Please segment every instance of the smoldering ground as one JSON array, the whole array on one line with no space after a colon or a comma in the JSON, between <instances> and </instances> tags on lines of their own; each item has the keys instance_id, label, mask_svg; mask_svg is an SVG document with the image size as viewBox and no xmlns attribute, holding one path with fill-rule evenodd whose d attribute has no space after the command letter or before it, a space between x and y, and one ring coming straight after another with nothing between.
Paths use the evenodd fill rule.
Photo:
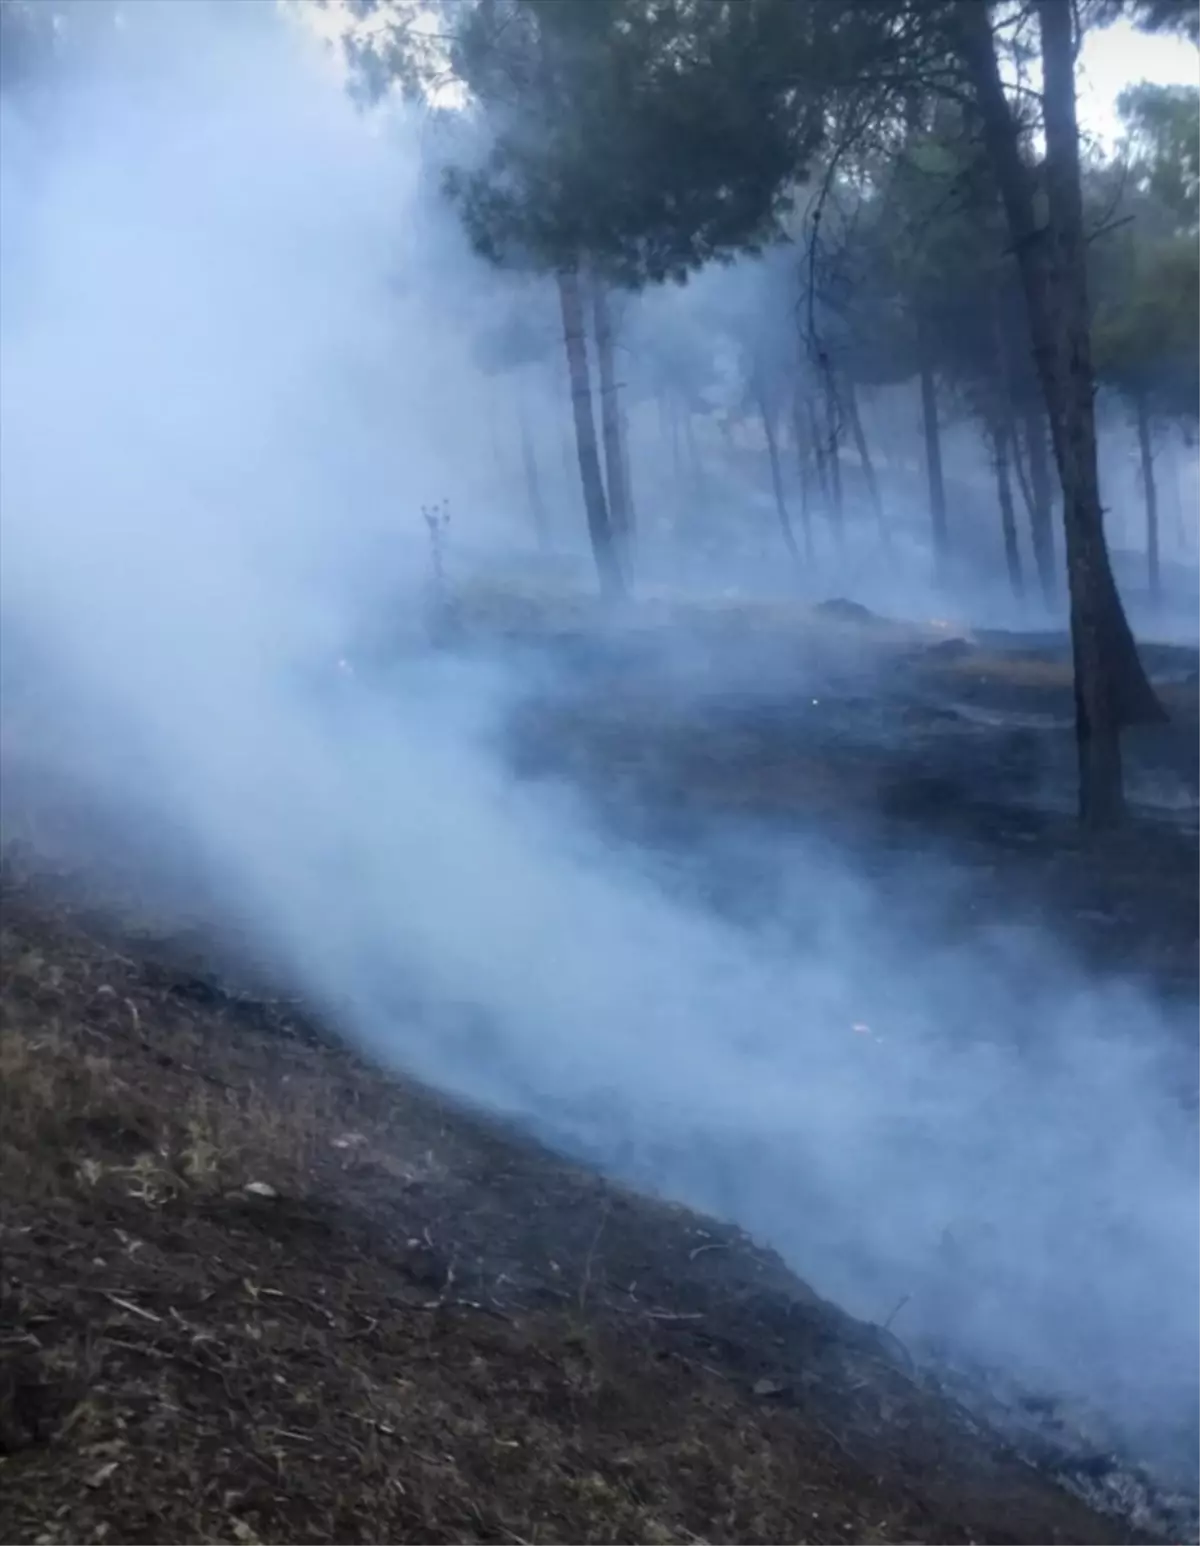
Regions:
<instances>
[{"instance_id":1,"label":"smoldering ground","mask_svg":"<svg viewBox=\"0 0 1200 1546\"><path fill-rule=\"evenodd\" d=\"M376 132L354 114L318 55L261 9L231 30L211 9L174 4L146 12L42 108L54 131L5 133L0 409L3 627L22 681L5 692L6 758L90 800L183 909L204 889L210 922L243 939L375 1054L457 1096L513 1118L646 1186L727 1215L779 1247L802 1276L858 1313L881 1320L902 1295L912 1332L936 1331L1029 1379L1097 1399L1118 1427L1194 1458L1197 1349L1197 1179L1194 1129L1156 1073L1156 1049L1183 1032L1133 987L1099 989L1031 935L953 945L886 910L855 861L797 833L781 852L803 929L735 928L611 843L567 789L518 781L495 749L497 730L524 684L511 663L400 654L388 669L346 678L329 668L385 594L399 632L419 633L423 568L419 507L446 494L487 530L488 477L476 440L485 393L448 296L494 284L448 235L428 262L411 221L432 218L404 123ZM952 891L953 879L931 862L911 870L912 895Z\"/></svg>"}]
</instances>

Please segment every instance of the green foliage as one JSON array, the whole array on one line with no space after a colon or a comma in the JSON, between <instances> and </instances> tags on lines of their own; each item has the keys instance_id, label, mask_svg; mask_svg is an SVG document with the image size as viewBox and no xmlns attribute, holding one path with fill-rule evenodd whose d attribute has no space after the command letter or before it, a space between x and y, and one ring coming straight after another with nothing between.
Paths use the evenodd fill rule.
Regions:
<instances>
[{"instance_id":1,"label":"green foliage","mask_svg":"<svg viewBox=\"0 0 1200 1546\"><path fill-rule=\"evenodd\" d=\"M1118 108L1127 131L1126 158L1140 191L1156 201L1178 226L1194 230L1200 221L1200 89L1189 86L1165 86L1144 82L1126 89L1118 100Z\"/></svg>"},{"instance_id":2,"label":"green foliage","mask_svg":"<svg viewBox=\"0 0 1200 1546\"><path fill-rule=\"evenodd\" d=\"M1154 417L1193 422L1200 413L1200 363L1196 343L1200 328L1200 253L1195 235L1200 217L1200 93L1194 88L1156 86L1145 82L1124 92L1119 105L1129 132L1120 162L1108 174L1119 178L1119 197L1112 205L1118 223L1093 246L1092 285L1096 303L1093 336L1095 363L1100 380L1129 399L1140 399Z\"/></svg>"},{"instance_id":3,"label":"green foliage","mask_svg":"<svg viewBox=\"0 0 1200 1546\"><path fill-rule=\"evenodd\" d=\"M1173 32L1182 35L1194 43L1200 42L1200 11L1195 0L1094 0L1091 17L1096 24L1103 26L1123 18L1131 21L1142 30L1153 33Z\"/></svg>"},{"instance_id":4,"label":"green foliage","mask_svg":"<svg viewBox=\"0 0 1200 1546\"><path fill-rule=\"evenodd\" d=\"M395 90L412 101L428 98L445 66L444 36L433 24L444 5L444 0L433 0L429 5L420 0L343 0L343 18L347 23L339 39L348 69L350 94L362 106L375 106ZM311 0L317 10L331 10L331 0Z\"/></svg>"},{"instance_id":5,"label":"green foliage","mask_svg":"<svg viewBox=\"0 0 1200 1546\"><path fill-rule=\"evenodd\" d=\"M1109 266L1108 282L1097 307L1093 330L1093 353L1099 378L1127 396L1144 398L1157 416L1187 421L1200 416L1200 386L1196 342L1200 329L1200 254L1191 235L1145 240L1135 235L1122 242L1122 252Z\"/></svg>"},{"instance_id":6,"label":"green foliage","mask_svg":"<svg viewBox=\"0 0 1200 1546\"><path fill-rule=\"evenodd\" d=\"M782 44L793 46L810 8L771 0L481 0L465 9L452 54L456 75L481 105L494 136L482 165L458 169L447 181L474 244L491 261L549 271L586 262L613 282L632 288L685 276L708 261L757 248L777 235L789 188L822 137L822 117L772 67Z\"/></svg>"}]
</instances>

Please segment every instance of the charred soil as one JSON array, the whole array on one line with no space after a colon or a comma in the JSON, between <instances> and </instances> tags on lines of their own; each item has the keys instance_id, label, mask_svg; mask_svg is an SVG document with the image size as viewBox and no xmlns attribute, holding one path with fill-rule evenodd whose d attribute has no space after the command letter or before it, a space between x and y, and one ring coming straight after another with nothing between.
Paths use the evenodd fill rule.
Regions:
<instances>
[{"instance_id":1,"label":"charred soil","mask_svg":"<svg viewBox=\"0 0 1200 1546\"><path fill-rule=\"evenodd\" d=\"M888 1330L853 1320L731 1227L620 1188L362 1058L298 1003L248 988L187 942L113 926L11 864L4 873L0 974L0 1539L11 1541L1118 1541L1138 1538L1127 1522L1094 1512L922 1373ZM803 716L732 684L736 712L686 697L634 653L594 655L516 716L514 755L528 776L568 774L654 828L662 813L818 826L877 855L943 846L977 878L968 917L1052 915L1082 954L1111 959L1115 927L1134 969L1168 993L1195 993L1195 832L1151 821L1103 852L1081 847L1062 813L1014 795L1029 758L995 727L970 723L971 710L1043 714L1031 732L1053 767L1064 683L1058 662L986 657L978 645L930 653L892 635L865 698L833 680Z\"/></svg>"},{"instance_id":2,"label":"charred soil","mask_svg":"<svg viewBox=\"0 0 1200 1546\"><path fill-rule=\"evenodd\" d=\"M370 1065L280 1002L238 997L146 945L99 937L10 878L4 893L0 1131L3 1333L0 1337L0 1538L11 1541L243 1541L860 1540L1119 1541L1131 1535L1054 1485L918 1376L892 1338L819 1300L776 1259L724 1225L623 1191Z\"/></svg>"}]
</instances>

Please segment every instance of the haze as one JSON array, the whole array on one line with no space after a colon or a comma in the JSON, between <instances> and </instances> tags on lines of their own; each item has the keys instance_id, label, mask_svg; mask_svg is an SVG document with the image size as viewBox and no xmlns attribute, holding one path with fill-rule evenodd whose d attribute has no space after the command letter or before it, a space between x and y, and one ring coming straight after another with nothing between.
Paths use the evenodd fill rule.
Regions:
<instances>
[{"instance_id":1,"label":"haze","mask_svg":"<svg viewBox=\"0 0 1200 1546\"><path fill-rule=\"evenodd\" d=\"M556 340L555 301L536 280L497 273L472 256L428 169L437 137L418 117L357 115L310 38L268 12L174 2L103 41L55 92L3 109L0 353L0 590L6 662L5 751L27 780L76 795L97 820L75 863L107 859L114 829L150 887L294 984L372 1055L669 1196L719 1212L776 1247L814 1288L879 1321L907 1294L907 1330L951 1332L976 1355L1100 1401L1112 1420L1194 1458L1198 1207L1194 1130L1159 1073L1158 1051L1194 1033L1135 985L1096 987L1053 946L1018 927L956 945L896 916L859 860L813 832L795 831L769 855L811 921L805 937L723 921L653 859L619 842L575 789L516 778L501 747L510 711L537 684L508 651L435 654L424 645L429 553L422 507L448 500L453 574L590 583L557 352L500 376L482 369L480 334L519 304ZM869 427L893 441L881 472L900 535L886 560L863 521L843 562L823 538L817 564L799 583L783 578L767 487L730 471L713 504L751 508L744 538L711 559L676 557L677 474L651 398L632 410L630 451L647 527L642 572L648 592L852 597L894 617L1062 623L1008 597L991 536L948 597L930 582L912 393L896 389L872 404ZM629 303L630 381L651 357L757 293L761 269L749 262ZM1179 521L1164 521L1170 591L1154 631L1194 637L1195 456L1171 442ZM519 446L519 409L530 423L556 559L538 558ZM976 436L963 424L947 433L947 477L967 488L989 476ZM1116 505L1133 506L1130 432L1114 413L1105 434ZM904 885L926 904L958 883L943 861L912 862ZM679 641L680 694L701 693L700 661ZM365 663L363 634L392 642L386 664ZM717 462L717 406L699 454ZM1028 1054L1010 1036L1016 1023L1037 1028ZM946 1269L948 1231L966 1254Z\"/></svg>"}]
</instances>

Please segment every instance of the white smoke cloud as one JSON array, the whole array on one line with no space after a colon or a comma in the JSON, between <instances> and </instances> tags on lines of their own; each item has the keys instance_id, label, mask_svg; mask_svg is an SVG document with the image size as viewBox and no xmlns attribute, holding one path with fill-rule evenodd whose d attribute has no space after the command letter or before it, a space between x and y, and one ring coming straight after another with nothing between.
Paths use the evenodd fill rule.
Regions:
<instances>
[{"instance_id":1,"label":"white smoke cloud","mask_svg":"<svg viewBox=\"0 0 1200 1546\"><path fill-rule=\"evenodd\" d=\"M484 521L488 480L477 422L486 394L445 294L495 284L448 238L427 267L407 222L427 217L406 132L369 133L300 37L264 23L230 31L210 9L175 2L146 15L55 104L52 139L5 134L0 389L1 602L5 632L39 675L27 754L47 777L81 784L216 892L224 922L299 983L371 1052L460 1096L518 1116L665 1192L728 1213L775 1244L814 1285L878 1319L906 1292L914 1325L947 1318L983 1353L1175 1427L1192 1420L1197 1346L1197 1191L1194 1141L1155 1080L1152 1054L1174 1031L1141 995L1090 986L1030 936L951 947L920 936L883 910L868 878L799 837L785 856L815 924L804 942L750 934L666 894L649 870L616 853L566 794L514 781L492 743L515 682L504 668L405 657L383 676L338 680L330 669L370 603L419 613L420 504L446 494ZM913 894L951 884L932 865L911 875Z\"/></svg>"}]
</instances>

